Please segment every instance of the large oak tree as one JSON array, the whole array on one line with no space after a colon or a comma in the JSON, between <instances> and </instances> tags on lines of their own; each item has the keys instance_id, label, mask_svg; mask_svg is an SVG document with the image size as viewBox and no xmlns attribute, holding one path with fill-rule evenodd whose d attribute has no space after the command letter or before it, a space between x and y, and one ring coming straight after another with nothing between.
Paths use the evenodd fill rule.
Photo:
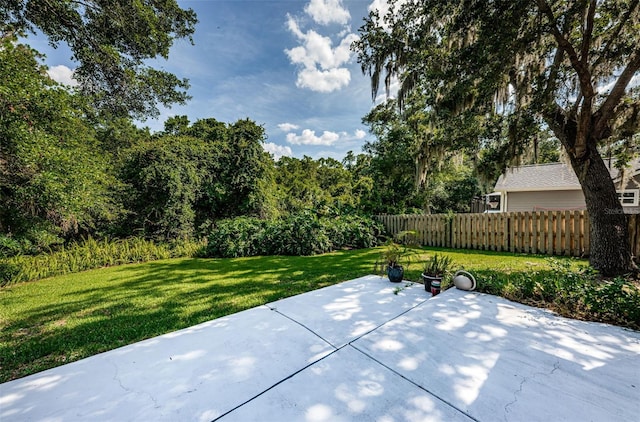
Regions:
<instances>
[{"instance_id":1,"label":"large oak tree","mask_svg":"<svg viewBox=\"0 0 640 422\"><path fill-rule=\"evenodd\" d=\"M0 38L10 37L14 35L40 32L47 36L51 45L57 47L61 42L68 45L78 66L73 75L79 81L83 94L91 98L99 111L106 111L111 115L129 115L137 119L158 114L157 104L169 105L186 101L189 97L186 93L188 82L168 72L148 66L147 59L166 58L175 39L186 38L191 41L197 20L194 10L180 8L175 0L5 0L0 3Z\"/></svg>"},{"instance_id":2,"label":"large oak tree","mask_svg":"<svg viewBox=\"0 0 640 422\"><path fill-rule=\"evenodd\" d=\"M488 130L483 137L475 140L476 144L490 142L493 133L496 142L507 140L512 157L522 151L521 146L530 140L532 127L551 129L560 141L582 186L591 223L591 264L605 275L623 274L632 267L627 221L601 151L604 145L621 144L631 151L638 145L640 126L640 94L637 77L640 66L640 0L492 0L406 0L393 3L389 13L383 16L373 11L361 29L361 39L354 45L364 72L371 76L374 97L383 76L388 89L394 75L400 79L399 104L408 101L411 94L419 92L426 103L434 124L443 132L456 129L471 116L474 124L501 122L504 131Z\"/></svg>"}]
</instances>

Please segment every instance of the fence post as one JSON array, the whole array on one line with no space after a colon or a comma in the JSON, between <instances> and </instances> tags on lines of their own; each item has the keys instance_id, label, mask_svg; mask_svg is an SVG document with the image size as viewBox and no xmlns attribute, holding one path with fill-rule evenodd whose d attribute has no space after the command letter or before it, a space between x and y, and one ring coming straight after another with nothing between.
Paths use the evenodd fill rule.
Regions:
<instances>
[{"instance_id":1,"label":"fence post","mask_svg":"<svg viewBox=\"0 0 640 422\"><path fill-rule=\"evenodd\" d=\"M538 253L538 243L539 235L538 237L539 229L538 231L539 219L538 217L539 213L537 212L533 212L532 214L531 225L532 229L531 244L531 251L534 255Z\"/></svg>"},{"instance_id":2,"label":"fence post","mask_svg":"<svg viewBox=\"0 0 640 422\"><path fill-rule=\"evenodd\" d=\"M581 252L581 241L582 237L581 228L581 217L579 211L574 211L573 216L573 230L574 234L573 247L573 256L579 257Z\"/></svg>"},{"instance_id":3,"label":"fence post","mask_svg":"<svg viewBox=\"0 0 640 422\"><path fill-rule=\"evenodd\" d=\"M547 243L547 249L546 253L549 255L554 255L554 215L551 211L547 211L547 225L546 229Z\"/></svg>"},{"instance_id":4,"label":"fence post","mask_svg":"<svg viewBox=\"0 0 640 422\"><path fill-rule=\"evenodd\" d=\"M584 240L585 251L584 255L588 256L589 254L590 256L590 221L588 213L588 211L584 211L584 228L585 242Z\"/></svg>"},{"instance_id":5,"label":"fence post","mask_svg":"<svg viewBox=\"0 0 640 422\"><path fill-rule=\"evenodd\" d=\"M556 213L555 216L554 226L555 234L555 242L553 255L561 255L562 253L561 237L562 227L562 217L561 213Z\"/></svg>"}]
</instances>

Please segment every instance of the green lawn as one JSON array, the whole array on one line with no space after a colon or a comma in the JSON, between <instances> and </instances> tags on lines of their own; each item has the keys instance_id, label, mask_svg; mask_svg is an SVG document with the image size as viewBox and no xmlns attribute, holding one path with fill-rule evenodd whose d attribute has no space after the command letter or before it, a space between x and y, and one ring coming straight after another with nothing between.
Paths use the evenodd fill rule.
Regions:
<instances>
[{"instance_id":1,"label":"green lawn","mask_svg":"<svg viewBox=\"0 0 640 422\"><path fill-rule=\"evenodd\" d=\"M0 289L0 383L138 341L287 297L372 273L380 249L366 249L306 257L264 257L229 259L173 259L94 270L16 285ZM458 267L479 271L527 271L549 268L543 257L472 251L431 249L420 251L425 255L438 251L451 256ZM405 278L418 280L421 271L419 260L415 258Z\"/></svg>"}]
</instances>

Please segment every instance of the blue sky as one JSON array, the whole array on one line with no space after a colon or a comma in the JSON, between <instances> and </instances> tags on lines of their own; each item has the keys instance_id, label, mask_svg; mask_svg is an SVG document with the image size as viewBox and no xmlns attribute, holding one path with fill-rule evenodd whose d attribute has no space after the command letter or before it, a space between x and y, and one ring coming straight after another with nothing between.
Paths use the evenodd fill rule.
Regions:
<instances>
[{"instance_id":1,"label":"blue sky","mask_svg":"<svg viewBox=\"0 0 640 422\"><path fill-rule=\"evenodd\" d=\"M268 136L264 147L277 157L281 155L342 158L348 151L361 152L363 143L372 138L360 120L372 107L369 79L362 74L355 55L348 49L370 7L378 7L384 0L177 0L182 8L191 8L197 13L199 21L194 36L194 47L186 40L176 40L168 59L152 61L153 65L190 80L192 100L186 105L161 110L161 117L141 123L153 131L162 130L164 119L174 115L187 115L192 122L199 118L212 118L229 123L247 117L264 126ZM61 81L68 80L75 65L70 59L71 54L64 45L53 51L43 39L34 39L30 44L47 55L46 62L54 79Z\"/></svg>"}]
</instances>

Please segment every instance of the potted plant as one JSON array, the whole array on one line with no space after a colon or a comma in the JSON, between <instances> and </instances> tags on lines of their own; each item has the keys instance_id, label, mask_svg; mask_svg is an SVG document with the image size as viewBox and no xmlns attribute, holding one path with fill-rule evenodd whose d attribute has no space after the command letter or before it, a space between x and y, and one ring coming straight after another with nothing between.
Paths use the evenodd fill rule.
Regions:
<instances>
[{"instance_id":1,"label":"potted plant","mask_svg":"<svg viewBox=\"0 0 640 422\"><path fill-rule=\"evenodd\" d=\"M409 264L409 256L410 252L406 246L390 241L386 244L385 248L381 253L380 258L376 263L376 272L382 274L386 274L391 282L402 282L404 275L404 268L403 263Z\"/></svg>"},{"instance_id":2,"label":"potted plant","mask_svg":"<svg viewBox=\"0 0 640 422\"><path fill-rule=\"evenodd\" d=\"M437 295L440 291L441 282L446 273L451 267L453 263L450 257L444 255L434 254L431 258L426 261L424 267L422 275L423 280L426 291L431 291L432 295Z\"/></svg>"}]
</instances>

